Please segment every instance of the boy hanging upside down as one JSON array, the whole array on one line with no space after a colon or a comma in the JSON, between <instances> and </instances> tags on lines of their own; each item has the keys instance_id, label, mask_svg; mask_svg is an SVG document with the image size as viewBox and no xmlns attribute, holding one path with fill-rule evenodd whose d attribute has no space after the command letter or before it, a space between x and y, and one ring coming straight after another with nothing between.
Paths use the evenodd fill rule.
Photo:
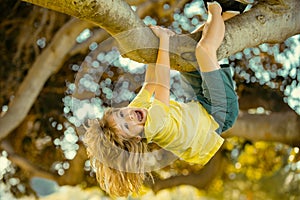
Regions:
<instances>
[{"instance_id":1,"label":"boy hanging upside down","mask_svg":"<svg viewBox=\"0 0 300 200\"><path fill-rule=\"evenodd\" d=\"M155 26L151 28L160 41L156 64L147 67L144 85L136 97L126 108L108 108L102 118L90 121L84 140L92 165L96 171L97 179L102 189L114 196L126 196L133 192L137 192L145 177L147 161L148 144L153 142L162 148L171 152L180 158L188 162L204 165L211 159L221 146L224 140L220 135L233 125L238 115L238 103L229 67L219 66L216 53L224 37L225 27L222 15L222 9L218 3L214 2L208 4L208 18L203 30L202 38L198 43L195 51L199 69L193 72L181 73L186 82L192 86L196 95L196 101L183 103L170 100L170 71L169 48L169 37L175 34L170 30Z\"/></svg>"}]
</instances>

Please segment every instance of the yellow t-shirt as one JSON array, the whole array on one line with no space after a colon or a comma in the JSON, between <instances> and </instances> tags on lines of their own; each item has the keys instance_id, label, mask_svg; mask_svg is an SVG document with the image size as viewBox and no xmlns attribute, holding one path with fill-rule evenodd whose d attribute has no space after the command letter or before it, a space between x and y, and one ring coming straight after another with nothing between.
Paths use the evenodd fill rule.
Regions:
<instances>
[{"instance_id":1,"label":"yellow t-shirt","mask_svg":"<svg viewBox=\"0 0 300 200\"><path fill-rule=\"evenodd\" d=\"M168 106L156 99L151 102L151 95L146 89L142 89L133 101L129 105L129 107L136 107L149 109L144 129L145 135L148 142L154 142L163 148L173 153L187 162L195 163L205 165L213 156L221 146L224 140L224 139L214 131L218 128L218 125L199 102L182 103L170 100L170 105Z\"/></svg>"}]
</instances>

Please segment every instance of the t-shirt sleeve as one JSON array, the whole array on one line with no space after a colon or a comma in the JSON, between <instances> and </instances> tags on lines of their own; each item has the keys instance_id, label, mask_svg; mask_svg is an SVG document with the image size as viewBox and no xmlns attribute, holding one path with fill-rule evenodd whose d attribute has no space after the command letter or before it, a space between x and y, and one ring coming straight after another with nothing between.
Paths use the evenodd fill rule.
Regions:
<instances>
[{"instance_id":1,"label":"t-shirt sleeve","mask_svg":"<svg viewBox=\"0 0 300 200\"><path fill-rule=\"evenodd\" d=\"M139 92L135 98L133 100L128 106L129 107L134 107L145 108L149 108L151 104L150 100L151 98L151 96L149 92L143 87Z\"/></svg>"},{"instance_id":2,"label":"t-shirt sleeve","mask_svg":"<svg viewBox=\"0 0 300 200\"><path fill-rule=\"evenodd\" d=\"M148 142L151 141L156 138L161 131L166 127L166 124L169 123L170 118L169 113L169 107L163 103L156 99L154 99L152 104L148 111L147 120L147 121L145 125L145 132Z\"/></svg>"}]
</instances>

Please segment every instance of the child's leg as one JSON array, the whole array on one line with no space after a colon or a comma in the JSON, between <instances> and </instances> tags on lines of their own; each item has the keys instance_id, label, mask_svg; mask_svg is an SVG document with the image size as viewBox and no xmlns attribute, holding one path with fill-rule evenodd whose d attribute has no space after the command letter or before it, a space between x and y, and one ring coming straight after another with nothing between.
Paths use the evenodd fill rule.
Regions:
<instances>
[{"instance_id":1,"label":"child's leg","mask_svg":"<svg viewBox=\"0 0 300 200\"><path fill-rule=\"evenodd\" d=\"M218 64L217 56L216 53L223 40L225 31L225 27L223 19L221 15L222 9L218 3L211 3L209 4L208 5L208 19L206 23L204 28L202 37L198 44L197 43L196 52L196 56L200 69L201 72L207 72L216 70L220 68Z\"/></svg>"},{"instance_id":2,"label":"child's leg","mask_svg":"<svg viewBox=\"0 0 300 200\"><path fill-rule=\"evenodd\" d=\"M229 20L230 19L234 17L239 14L241 13L238 11L227 11L222 13L222 17L223 21ZM193 33L191 34L201 31L203 31L205 24L202 24L202 25L190 33Z\"/></svg>"},{"instance_id":3,"label":"child's leg","mask_svg":"<svg viewBox=\"0 0 300 200\"><path fill-rule=\"evenodd\" d=\"M216 132L220 134L224 131L228 129L233 125L237 118L239 109L238 106L238 100L236 94L234 90L234 80L233 82L231 71L228 64L222 64L220 70L217 70L209 72L205 72L200 74L198 71L188 72L181 72L181 78L182 86L187 96L187 101L194 100L199 101L202 106L214 117L215 121L219 124L219 128Z\"/></svg>"},{"instance_id":4,"label":"child's leg","mask_svg":"<svg viewBox=\"0 0 300 200\"><path fill-rule=\"evenodd\" d=\"M197 46L196 51L196 57L200 68L202 79L203 96L208 103L208 106L205 106L206 110L213 116L215 120L219 125L217 132L220 134L225 130L229 128L234 122L236 118L236 112L232 114L229 108L234 108L234 111L236 111L237 105L237 99L233 89L228 83L225 73L226 70L220 69L218 62L216 53L223 40L225 31L225 27L223 19L221 15L222 9L218 3L208 4L208 19L206 23L203 31L203 35ZM229 95L232 90L234 95ZM231 106L231 104L235 104L235 106ZM228 121L230 123L227 125Z\"/></svg>"}]
</instances>

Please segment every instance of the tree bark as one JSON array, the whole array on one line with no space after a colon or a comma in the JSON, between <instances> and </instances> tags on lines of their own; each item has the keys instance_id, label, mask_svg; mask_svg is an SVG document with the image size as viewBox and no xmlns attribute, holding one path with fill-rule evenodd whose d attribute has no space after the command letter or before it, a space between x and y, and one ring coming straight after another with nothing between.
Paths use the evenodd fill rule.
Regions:
<instances>
[{"instance_id":1,"label":"tree bark","mask_svg":"<svg viewBox=\"0 0 300 200\"><path fill-rule=\"evenodd\" d=\"M121 45L121 49L124 54L133 60L144 63L154 62L156 57L156 50L149 51L149 49L157 48L158 44L158 40L151 31L134 12L126 2L121 0L67 0L63 1L57 0L24 0L24 1L70 15L96 24L105 30L118 40ZM226 22L226 31L224 41L218 51L218 60L227 57L248 47L252 47L264 43L277 43L282 42L289 37L300 33L300 12L298 12L300 7L300 2L296 0L276 1L270 0L268 1L261 1L249 11L231 19ZM179 35L172 37L170 42L171 60L172 68L181 71L193 71L197 66L194 51L197 42L200 38L201 33L195 33L190 35Z\"/></svg>"},{"instance_id":2,"label":"tree bark","mask_svg":"<svg viewBox=\"0 0 300 200\"><path fill-rule=\"evenodd\" d=\"M291 111L289 112L285 112L266 114L251 114L244 112L240 112L240 115L237 121L232 128L223 134L224 137L236 136L245 138L254 141L270 141L279 142L287 144L296 146L300 146L300 120L298 115L295 112Z\"/></svg>"}]
</instances>

